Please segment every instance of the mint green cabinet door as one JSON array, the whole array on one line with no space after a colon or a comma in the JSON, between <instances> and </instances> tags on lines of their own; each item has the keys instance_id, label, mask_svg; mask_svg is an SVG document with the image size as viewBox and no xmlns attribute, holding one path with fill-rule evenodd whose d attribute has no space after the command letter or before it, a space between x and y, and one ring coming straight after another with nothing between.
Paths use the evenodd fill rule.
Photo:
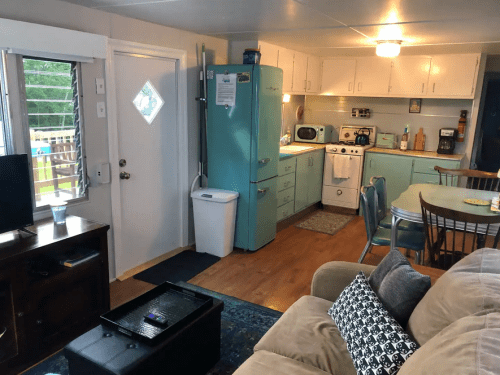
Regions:
<instances>
[{"instance_id":1,"label":"mint green cabinet door","mask_svg":"<svg viewBox=\"0 0 500 375\"><path fill-rule=\"evenodd\" d=\"M310 152L305 154L299 155L295 158L297 158L296 172L295 193L295 212L300 211L308 206L308 198L309 180L308 182L309 170L311 161L310 156Z\"/></svg>"},{"instance_id":2,"label":"mint green cabinet door","mask_svg":"<svg viewBox=\"0 0 500 375\"><path fill-rule=\"evenodd\" d=\"M322 191L323 178L324 166L324 160L325 154L324 149L316 152L312 152L310 155L312 161L310 167L309 186L308 205L321 201Z\"/></svg>"},{"instance_id":3,"label":"mint green cabinet door","mask_svg":"<svg viewBox=\"0 0 500 375\"><path fill-rule=\"evenodd\" d=\"M389 208L391 203L391 202L398 198L409 186L411 182L413 158L404 156L370 153L369 152L365 154L365 162L363 176L363 186L368 185L371 177L374 176L381 176L385 177L387 184L387 201Z\"/></svg>"}]
</instances>

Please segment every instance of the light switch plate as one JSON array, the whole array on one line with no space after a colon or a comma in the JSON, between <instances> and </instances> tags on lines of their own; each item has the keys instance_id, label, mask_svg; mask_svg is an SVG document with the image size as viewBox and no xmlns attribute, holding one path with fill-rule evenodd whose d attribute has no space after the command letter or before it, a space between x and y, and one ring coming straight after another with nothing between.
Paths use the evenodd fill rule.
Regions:
<instances>
[{"instance_id":1,"label":"light switch plate","mask_svg":"<svg viewBox=\"0 0 500 375\"><path fill-rule=\"evenodd\" d=\"M104 79L102 78L97 78L95 79L96 85L96 93L99 94L105 94Z\"/></svg>"},{"instance_id":2,"label":"light switch plate","mask_svg":"<svg viewBox=\"0 0 500 375\"><path fill-rule=\"evenodd\" d=\"M105 104L104 102L97 102L97 117L100 118L104 118L106 117L106 113Z\"/></svg>"}]
</instances>

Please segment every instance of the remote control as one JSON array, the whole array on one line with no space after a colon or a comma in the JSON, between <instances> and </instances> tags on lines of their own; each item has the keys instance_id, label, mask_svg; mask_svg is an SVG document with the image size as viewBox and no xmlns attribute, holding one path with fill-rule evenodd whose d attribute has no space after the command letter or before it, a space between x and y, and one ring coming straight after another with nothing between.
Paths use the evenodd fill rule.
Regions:
<instances>
[{"instance_id":1,"label":"remote control","mask_svg":"<svg viewBox=\"0 0 500 375\"><path fill-rule=\"evenodd\" d=\"M168 323L166 317L153 313L148 313L148 314L144 316L146 321L151 322L156 324L165 325Z\"/></svg>"}]
</instances>

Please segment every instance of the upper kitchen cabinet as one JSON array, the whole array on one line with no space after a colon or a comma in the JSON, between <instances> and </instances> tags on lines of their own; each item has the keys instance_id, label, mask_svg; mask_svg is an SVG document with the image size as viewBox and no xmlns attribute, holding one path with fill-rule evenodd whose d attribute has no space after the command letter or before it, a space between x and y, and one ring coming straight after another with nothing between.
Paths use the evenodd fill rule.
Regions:
<instances>
[{"instance_id":1,"label":"upper kitchen cabinet","mask_svg":"<svg viewBox=\"0 0 500 375\"><path fill-rule=\"evenodd\" d=\"M292 93L305 93L307 86L307 55L299 52L294 52L293 65L293 72Z\"/></svg>"},{"instance_id":2,"label":"upper kitchen cabinet","mask_svg":"<svg viewBox=\"0 0 500 375\"><path fill-rule=\"evenodd\" d=\"M417 56L399 57L392 60L392 66L390 78L389 91L390 96L413 97L421 97L426 96L431 61L431 57Z\"/></svg>"},{"instance_id":3,"label":"upper kitchen cabinet","mask_svg":"<svg viewBox=\"0 0 500 375\"><path fill-rule=\"evenodd\" d=\"M466 99L474 97L475 89L477 78L480 58L480 54L462 54L458 55L438 55L432 57L430 72L429 85L427 97L462 98Z\"/></svg>"},{"instance_id":4,"label":"upper kitchen cabinet","mask_svg":"<svg viewBox=\"0 0 500 375\"><path fill-rule=\"evenodd\" d=\"M356 59L335 59L333 60L324 60L323 64L321 86L321 94L326 95L354 95L354 88L356 68Z\"/></svg>"},{"instance_id":5,"label":"upper kitchen cabinet","mask_svg":"<svg viewBox=\"0 0 500 375\"><path fill-rule=\"evenodd\" d=\"M358 96L372 96L387 95L389 91L389 85L392 65L391 60L377 57L368 57L364 58L358 58L356 61L356 70L355 77L354 94Z\"/></svg>"},{"instance_id":6,"label":"upper kitchen cabinet","mask_svg":"<svg viewBox=\"0 0 500 375\"><path fill-rule=\"evenodd\" d=\"M266 65L271 66L278 67L278 61L279 49L277 46L263 42L259 42L259 48L261 55L260 65Z\"/></svg>"},{"instance_id":7,"label":"upper kitchen cabinet","mask_svg":"<svg viewBox=\"0 0 500 375\"><path fill-rule=\"evenodd\" d=\"M312 56L307 56L307 71L306 78L307 80L306 93L318 93L320 86L320 77L321 73L320 60L319 58Z\"/></svg>"},{"instance_id":8,"label":"upper kitchen cabinet","mask_svg":"<svg viewBox=\"0 0 500 375\"><path fill-rule=\"evenodd\" d=\"M291 93L292 91L293 76L294 60L294 51L283 48L278 48L278 67L283 70L283 93Z\"/></svg>"}]
</instances>

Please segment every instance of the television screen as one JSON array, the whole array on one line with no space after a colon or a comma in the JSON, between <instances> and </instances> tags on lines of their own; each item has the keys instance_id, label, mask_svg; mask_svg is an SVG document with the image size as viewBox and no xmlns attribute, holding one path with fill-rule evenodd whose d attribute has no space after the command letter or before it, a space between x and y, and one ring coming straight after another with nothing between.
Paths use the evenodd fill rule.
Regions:
<instances>
[{"instance_id":1,"label":"television screen","mask_svg":"<svg viewBox=\"0 0 500 375\"><path fill-rule=\"evenodd\" d=\"M27 154L20 154L18 155L12 155L0 156L0 233L22 228L33 224L33 213L30 174Z\"/></svg>"}]
</instances>

